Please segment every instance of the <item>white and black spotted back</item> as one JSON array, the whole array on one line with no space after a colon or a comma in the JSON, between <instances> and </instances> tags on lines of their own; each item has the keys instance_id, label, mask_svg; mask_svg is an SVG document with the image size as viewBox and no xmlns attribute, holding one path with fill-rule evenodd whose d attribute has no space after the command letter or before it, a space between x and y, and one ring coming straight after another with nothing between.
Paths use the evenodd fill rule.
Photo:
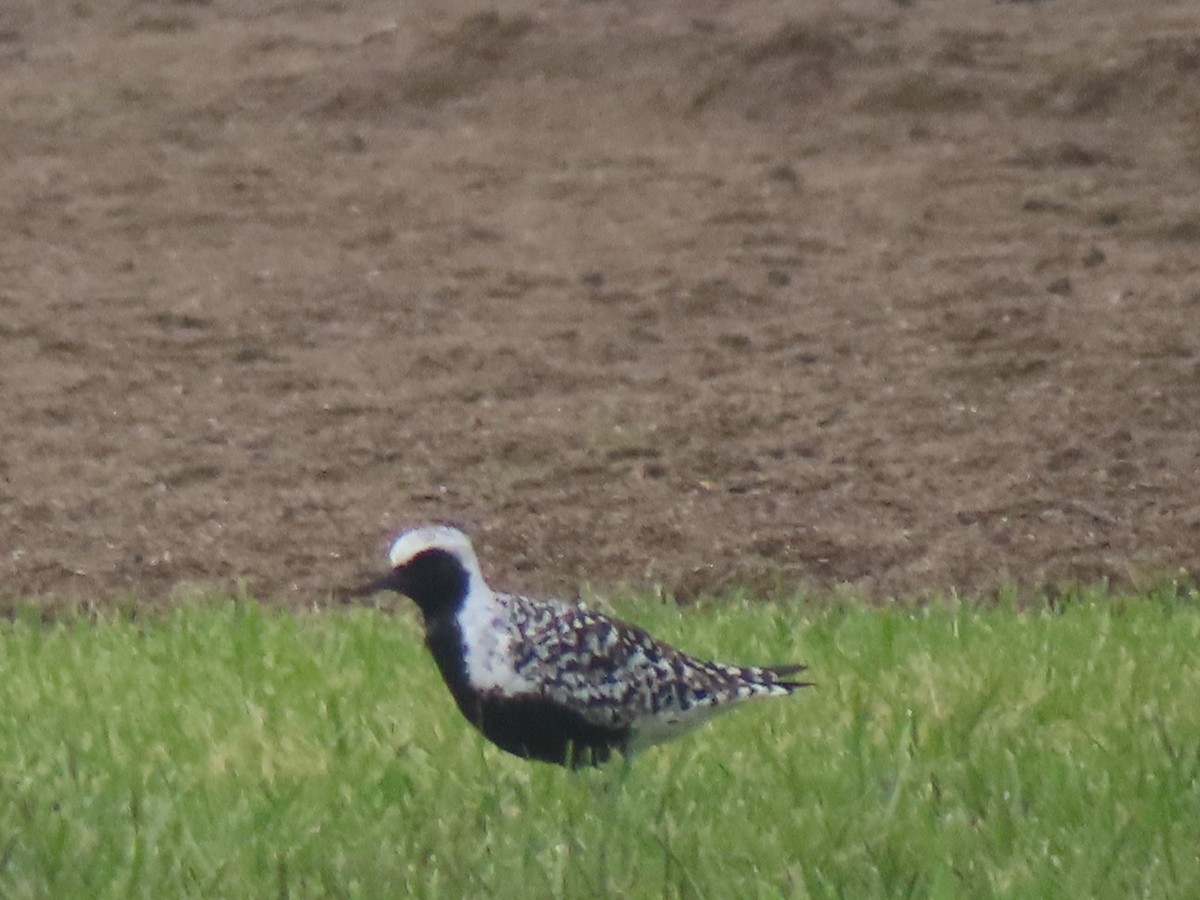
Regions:
<instances>
[{"instance_id":1,"label":"white and black spotted back","mask_svg":"<svg viewBox=\"0 0 1200 900\"><path fill-rule=\"evenodd\" d=\"M649 732L663 730L662 740L698 724L721 708L750 697L786 694L792 689L764 670L699 661L656 639L643 630L576 605L511 597L509 605L516 618L512 648L514 673L540 695L575 710L593 723Z\"/></svg>"}]
</instances>

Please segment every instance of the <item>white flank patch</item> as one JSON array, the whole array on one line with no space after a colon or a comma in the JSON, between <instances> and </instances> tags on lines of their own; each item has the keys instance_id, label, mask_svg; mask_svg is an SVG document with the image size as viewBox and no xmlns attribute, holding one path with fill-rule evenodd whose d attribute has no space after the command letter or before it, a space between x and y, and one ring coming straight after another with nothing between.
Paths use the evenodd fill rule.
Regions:
<instances>
[{"instance_id":1,"label":"white flank patch","mask_svg":"<svg viewBox=\"0 0 1200 900\"><path fill-rule=\"evenodd\" d=\"M640 716L631 723L630 750L636 752L653 745L671 740L705 722L712 717L739 705L745 701L763 697L785 696L790 693L785 687L762 684L746 684L737 687L733 692L711 694L703 700L693 701L694 705L687 710L661 709L657 713Z\"/></svg>"},{"instance_id":2,"label":"white flank patch","mask_svg":"<svg viewBox=\"0 0 1200 900\"><path fill-rule=\"evenodd\" d=\"M712 704L695 706L686 711L673 710L640 717L632 723L629 744L630 752L638 752L651 746L671 740L703 723L713 716L729 708L731 704L727 701L722 705Z\"/></svg>"}]
</instances>

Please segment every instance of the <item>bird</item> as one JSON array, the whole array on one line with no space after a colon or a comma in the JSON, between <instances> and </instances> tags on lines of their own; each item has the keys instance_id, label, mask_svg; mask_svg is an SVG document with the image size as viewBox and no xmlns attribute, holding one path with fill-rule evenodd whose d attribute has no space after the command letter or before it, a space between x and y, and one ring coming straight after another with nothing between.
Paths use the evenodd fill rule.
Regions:
<instances>
[{"instance_id":1,"label":"bird","mask_svg":"<svg viewBox=\"0 0 1200 900\"><path fill-rule=\"evenodd\" d=\"M398 534L389 550L390 572L342 594L347 602L388 590L414 600L424 621L425 643L461 713L485 738L511 755L575 769L603 765L616 753L627 759L645 748L673 739L720 712L752 698L788 695L812 683L793 679L806 665L738 666L696 659L657 639L638 627L588 608L578 601L540 600L495 590L487 584L471 541L460 528L441 524L416 527Z\"/></svg>"}]
</instances>

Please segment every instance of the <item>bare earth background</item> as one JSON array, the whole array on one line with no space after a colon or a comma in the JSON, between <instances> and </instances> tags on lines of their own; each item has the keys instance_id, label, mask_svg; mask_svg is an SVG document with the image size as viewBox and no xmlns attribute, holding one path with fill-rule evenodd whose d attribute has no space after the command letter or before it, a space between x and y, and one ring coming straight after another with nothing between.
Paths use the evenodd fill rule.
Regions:
<instances>
[{"instance_id":1,"label":"bare earth background","mask_svg":"<svg viewBox=\"0 0 1200 900\"><path fill-rule=\"evenodd\" d=\"M499 4L466 0L6 0L0 7L0 570L4 595L164 600L185 583L246 584L263 599L312 605L379 564L395 529L432 518L467 525L500 586L537 591L656 585L685 599L743 583L763 592L836 586L872 597L1109 578L1120 583L1200 565L1200 5L1191 0L992 3L985 0L513 0Z\"/></svg>"}]
</instances>

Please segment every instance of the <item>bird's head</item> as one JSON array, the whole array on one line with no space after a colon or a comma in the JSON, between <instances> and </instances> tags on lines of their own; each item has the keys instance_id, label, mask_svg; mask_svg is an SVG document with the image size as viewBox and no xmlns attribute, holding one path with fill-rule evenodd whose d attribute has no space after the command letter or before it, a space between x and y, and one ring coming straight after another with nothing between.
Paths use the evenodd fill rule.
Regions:
<instances>
[{"instance_id":1,"label":"bird's head","mask_svg":"<svg viewBox=\"0 0 1200 900\"><path fill-rule=\"evenodd\" d=\"M469 538L461 531L450 526L434 525L420 527L401 533L394 541L389 551L390 571L377 579L348 593L347 597L359 597L387 590L398 592L414 600L428 619L452 613L459 608L473 587L485 586L476 556Z\"/></svg>"}]
</instances>

